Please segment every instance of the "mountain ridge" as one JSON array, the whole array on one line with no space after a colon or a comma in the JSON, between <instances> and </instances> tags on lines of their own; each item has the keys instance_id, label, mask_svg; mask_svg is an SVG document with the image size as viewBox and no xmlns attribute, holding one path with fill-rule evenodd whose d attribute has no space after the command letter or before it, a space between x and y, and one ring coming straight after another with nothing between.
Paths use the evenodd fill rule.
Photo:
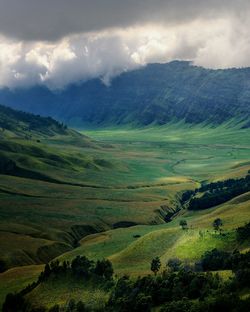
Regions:
<instances>
[{"instance_id":1,"label":"mountain ridge","mask_svg":"<svg viewBox=\"0 0 250 312\"><path fill-rule=\"evenodd\" d=\"M66 125L57 121L50 117L42 117L39 115L35 115L31 113L15 110L11 108L6 106L0 105L0 127L2 131L2 136L8 132L7 136L15 136L19 137L36 136L36 137L40 136L51 137L57 135L69 135L71 130L68 130Z\"/></svg>"},{"instance_id":2,"label":"mountain ridge","mask_svg":"<svg viewBox=\"0 0 250 312\"><path fill-rule=\"evenodd\" d=\"M150 64L138 69L126 72L114 78L110 86L104 85L99 78L77 84L73 84L62 90L52 91L43 86L37 86L27 89L17 89L13 90L5 89L0 90L0 102L17 109L20 109L45 116L50 116L73 126L89 124L96 125L115 124L115 125L132 123L140 125L159 124L165 124L173 120L183 120L187 123L194 124L205 122L217 125L234 118L245 122L245 126L249 128L250 112L250 68L228 69L207 69L193 65L186 61L175 61L165 64Z\"/></svg>"}]
</instances>

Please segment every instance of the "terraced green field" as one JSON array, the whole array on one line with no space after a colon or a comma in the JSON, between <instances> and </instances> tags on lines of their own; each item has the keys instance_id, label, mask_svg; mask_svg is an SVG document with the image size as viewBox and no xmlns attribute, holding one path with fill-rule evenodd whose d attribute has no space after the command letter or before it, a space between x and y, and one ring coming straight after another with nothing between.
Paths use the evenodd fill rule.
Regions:
<instances>
[{"instance_id":1,"label":"terraced green field","mask_svg":"<svg viewBox=\"0 0 250 312\"><path fill-rule=\"evenodd\" d=\"M84 254L93 259L109 258L113 263L116 274L121 275L125 273L136 276L149 273L151 259L155 256L160 256L163 264L170 258L177 257L190 262L196 262L205 251L216 247L226 250L232 250L237 247L243 250L249 246L238 246L235 237L234 229L250 220L250 194L245 194L217 207L197 212L189 212L181 210L171 223L165 223L164 218L168 209L177 207L180 194L185 190L197 188L202 181L212 181L245 176L250 167L250 131L235 125L225 125L215 128L204 125L190 127L181 123L160 127L132 128L89 129L83 133L94 139L87 142L78 138L63 140L59 138L47 138L38 143L32 144L50 153L59 155L64 165L57 166L45 162L46 158L34 157L25 149L18 159L20 166L31 167L39 173L45 174L56 180L54 182L7 175L0 175L0 257L11 267L19 267L0 274L0 283L8 285L0 292L0 302L9 291L21 289L25 283L34 279L41 267L34 264L40 264L59 256L60 260L69 260L79 254ZM223 220L224 236L214 232L211 224L217 216ZM189 230L184 231L178 226L181 218L188 220ZM43 290L39 300L46 303L48 290ZM11 270L18 270L18 280L11 278ZM8 157L17 157L16 153L8 151ZM128 223L135 226L127 228L118 228ZM37 294L33 293L34 301L38 299ZM16 138L8 141L16 144ZM27 146L32 142L20 142ZM81 245L76 247L79 240Z\"/></svg>"}]
</instances>

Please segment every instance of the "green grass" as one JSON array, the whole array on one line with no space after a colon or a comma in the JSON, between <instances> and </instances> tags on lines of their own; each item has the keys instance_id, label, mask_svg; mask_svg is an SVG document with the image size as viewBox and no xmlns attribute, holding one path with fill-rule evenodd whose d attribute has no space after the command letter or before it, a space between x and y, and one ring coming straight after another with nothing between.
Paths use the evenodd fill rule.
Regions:
<instances>
[{"instance_id":1,"label":"green grass","mask_svg":"<svg viewBox=\"0 0 250 312\"><path fill-rule=\"evenodd\" d=\"M178 217L172 223L152 226L138 226L130 228L113 230L102 233L89 236L81 241L81 246L59 257L60 260L70 260L76 256L84 254L93 259L100 259L107 256L112 262L118 275L127 274L137 275L150 273L150 262L153 257L160 256L163 264L170 258L177 257L183 260L193 263L197 260L208 250L215 248L232 251L236 248L242 249L246 248L237 243L234 229L243 224L250 219L249 211L250 205L250 201L247 196L245 201L237 199L217 207L198 212L186 212ZM213 230L212 224L213 220L219 216L223 221L223 236ZM182 230L179 226L179 220L185 218L189 225L189 231ZM136 239L134 235L141 235Z\"/></svg>"},{"instance_id":2,"label":"green grass","mask_svg":"<svg viewBox=\"0 0 250 312\"><path fill-rule=\"evenodd\" d=\"M8 233L9 241L16 235L23 235L22 244L13 249L8 258L9 265L18 265L10 259L17 253L25 251L36 253L32 246L48 245L48 240L53 242L73 243L68 234L74 225L90 225L97 231L110 229L116 223L120 221L128 221L140 224L163 224L163 219L159 212L162 206L174 207L178 194L183 190L192 189L198 186L201 181L243 176L250 167L249 158L249 129L230 128L227 124L216 128L205 126L190 126L180 123L160 127L112 129L93 130L85 132L97 141L91 145L85 142L95 142L85 137L70 136L43 138L40 143L30 140L18 139L14 138L4 142L5 149L4 153L22 167L41 173L65 184L61 184L5 175L1 175L0 184L0 229ZM33 235L29 230L20 232L20 226L37 232ZM11 230L5 228L5 223L12 224ZM21 259L19 264L28 264ZM248 216L242 215L242 222Z\"/></svg>"},{"instance_id":3,"label":"green grass","mask_svg":"<svg viewBox=\"0 0 250 312\"><path fill-rule=\"evenodd\" d=\"M240 129L223 125L218 128L199 126L190 127L181 123L158 127L151 127L139 129L125 128L89 130L84 132L95 140L71 136L45 138L39 143L25 139L10 138L11 148L22 148L22 150L0 151L28 170L33 169L65 184L53 183L44 181L6 175L0 175L0 230L2 235L0 241L0 258L5 259L9 266L14 266L42 262L37 257L39 250L45 248L48 260L63 253L59 258L69 260L79 254L84 254L93 259L109 258L113 263L116 274L142 275L150 272L150 261L155 256L160 256L163 263L172 257L177 257L194 263L206 250L214 248L230 250L236 247L246 249L246 246L238 246L235 238L234 229L250 219L250 195L246 194L220 206L203 211L194 212L182 211L174 221L168 224L164 223L161 213L161 206L175 207L178 195L184 190L197 188L203 180L211 181L244 176L250 168L250 154L249 129ZM3 293L19 289L35 276L31 265L31 271L19 269L16 281L11 277ZM59 248L61 243L73 249L73 238L69 233L76 235L77 239L89 233L83 226L91 225L94 230L104 232L88 236L81 240L81 246L67 252ZM222 218L225 237L214 233L211 224L216 217ZM124 229L112 229L114 224L121 221L136 222L137 226ZM183 218L187 220L190 228L187 232L180 229L179 220ZM45 288L41 293L41 302L50 296L49 291ZM8 278L8 271L0 275L1 286ZM63 284L57 294L66 293L68 285ZM54 246L58 254L49 252L46 246ZM31 263L26 258L19 255L33 255ZM81 228L77 233L72 230L77 224ZM55 301L62 300L55 293ZM38 294L33 293L34 299L38 298Z\"/></svg>"},{"instance_id":4,"label":"green grass","mask_svg":"<svg viewBox=\"0 0 250 312\"><path fill-rule=\"evenodd\" d=\"M157 173L163 178L164 171L167 172L166 176L190 176L194 179L216 179L228 174L236 176L243 173L249 166L249 129L239 129L235 127L229 127L225 124L215 128L207 126L189 126L183 123L160 126L149 127L140 129L135 128L90 130L85 133L92 137L104 141L121 144L123 149L129 151L137 151L137 156L141 150L145 156L145 160L149 161L153 156L156 160L154 167L154 174L148 173L151 179L157 180ZM157 162L161 162L161 170L157 169ZM144 160L139 163L142 165Z\"/></svg>"},{"instance_id":5,"label":"green grass","mask_svg":"<svg viewBox=\"0 0 250 312\"><path fill-rule=\"evenodd\" d=\"M88 281L78 280L78 281L70 276L68 276L58 279L53 279L48 282L41 284L29 294L28 293L27 298L31 301L33 306L45 306L49 308L55 305L56 303L60 305L66 305L70 299L75 299L77 303L77 301L82 300L86 305L91 307L97 309L103 308L108 299L109 294L107 289L101 285L97 286L94 281Z\"/></svg>"},{"instance_id":6,"label":"green grass","mask_svg":"<svg viewBox=\"0 0 250 312\"><path fill-rule=\"evenodd\" d=\"M30 266L26 266L13 268L3 273L0 273L0 305L1 307L3 303L7 294L11 292L13 293L18 292L24 288L29 284L36 281L40 273L43 269L43 265L28 265Z\"/></svg>"}]
</instances>

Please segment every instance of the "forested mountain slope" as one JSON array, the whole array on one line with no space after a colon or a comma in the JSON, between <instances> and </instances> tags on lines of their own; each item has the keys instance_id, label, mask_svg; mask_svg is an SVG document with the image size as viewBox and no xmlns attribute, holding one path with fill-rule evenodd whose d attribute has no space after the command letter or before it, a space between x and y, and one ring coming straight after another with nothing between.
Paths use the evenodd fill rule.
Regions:
<instances>
[{"instance_id":1,"label":"forested mountain slope","mask_svg":"<svg viewBox=\"0 0 250 312\"><path fill-rule=\"evenodd\" d=\"M214 70L193 66L189 62L176 61L166 64L151 64L136 70L124 73L112 80L109 86L104 85L99 79L95 79L69 86L63 90L52 91L42 86L37 86L32 88L11 90L3 88L0 92L0 102L10 106L46 116L51 116L72 125L96 124L123 124L130 123L142 125L147 125L152 123L163 124L173 120L184 120L188 123L199 123L203 122L215 124L219 124L232 119L239 121L245 120L245 126L249 126L250 108L250 68L218 70Z\"/></svg>"}]
</instances>

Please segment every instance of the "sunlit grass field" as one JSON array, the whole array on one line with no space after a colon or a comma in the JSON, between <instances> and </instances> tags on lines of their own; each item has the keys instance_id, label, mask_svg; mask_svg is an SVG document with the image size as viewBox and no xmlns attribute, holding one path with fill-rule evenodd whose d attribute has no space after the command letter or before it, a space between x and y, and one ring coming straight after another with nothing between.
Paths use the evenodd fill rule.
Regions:
<instances>
[{"instance_id":1,"label":"sunlit grass field","mask_svg":"<svg viewBox=\"0 0 250 312\"><path fill-rule=\"evenodd\" d=\"M166 224L151 226L138 226L125 229L121 229L111 230L103 233L91 235L81 240L81 246L59 257L60 260L70 260L76 256L84 254L93 259L101 259L105 257L109 258L114 265L117 274L121 275L123 274L142 275L150 273L150 262L153 257L160 256L164 267L168 259L177 257L190 263L198 261L205 252L214 248L231 251L237 248L241 250L246 246L240 246L236 240L234 229L243 224L250 219L250 202L249 197L245 197L245 201L240 201L236 204L232 201L219 206L196 213L192 212L185 212L170 223ZM223 236L213 230L212 224L213 219L220 217L223 221ZM188 221L189 230L182 230L179 225L179 221L184 218Z\"/></svg>"}]
</instances>

